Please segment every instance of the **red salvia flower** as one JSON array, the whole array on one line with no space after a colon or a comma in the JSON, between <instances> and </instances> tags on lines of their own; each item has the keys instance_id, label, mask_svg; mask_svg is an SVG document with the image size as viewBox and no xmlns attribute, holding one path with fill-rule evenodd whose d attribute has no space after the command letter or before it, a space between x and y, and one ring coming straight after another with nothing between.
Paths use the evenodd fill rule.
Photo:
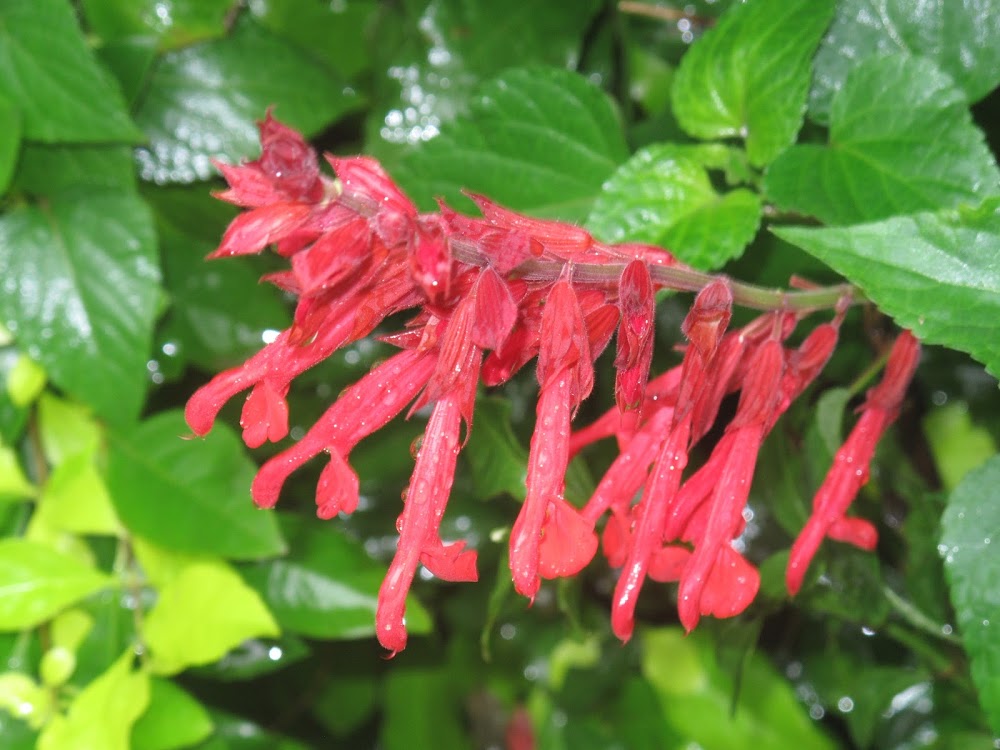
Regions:
<instances>
[{"instance_id":1,"label":"red salvia flower","mask_svg":"<svg viewBox=\"0 0 1000 750\"><path fill-rule=\"evenodd\" d=\"M809 565L825 536L869 550L874 549L877 542L877 532L871 524L863 519L846 517L846 512L861 488L868 481L870 465L878 440L897 416L907 388L919 361L920 345L910 332L903 332L893 345L882 381L869 391L858 422L834 457L834 463L814 498L812 514L792 547L786 574L788 592L794 595L799 591Z\"/></svg>"},{"instance_id":2,"label":"red salvia flower","mask_svg":"<svg viewBox=\"0 0 1000 750\"><path fill-rule=\"evenodd\" d=\"M264 278L297 298L292 325L242 365L217 375L189 399L185 416L196 435L207 434L224 403L249 388L240 421L248 447L286 438L289 421L287 395L294 378L351 342L369 335L392 314L415 311L404 331L380 338L402 349L347 388L302 438L263 464L252 485L253 499L262 507L274 506L289 475L318 454L328 455L316 488L317 514L324 518L356 510L359 481L348 460L355 445L401 414L427 408L430 412L397 525L400 540L377 599L376 637L392 653L406 647L405 602L419 566L448 581L476 581L476 553L460 541L445 543L439 532L463 443L473 426L477 387L503 384L537 356L538 401L527 466L526 498L510 533L510 571L516 590L532 599L545 579L577 574L595 555L601 518L603 551L612 567L622 568L612 606L612 628L623 641L633 633L635 604L645 580L679 583L679 617L689 630L706 614L727 618L746 609L758 589L760 575L735 547L760 445L779 417L819 374L833 350L847 302L838 303L834 321L820 324L792 351L782 344L803 317L792 310L764 315L728 334L735 285L688 270L664 250L643 244L604 245L579 226L527 217L472 194L482 216L465 217L441 203L435 213L420 213L373 158L325 156L336 177L322 173L315 153L300 135L268 115L260 124L262 155L256 162L217 166L230 186L217 196L247 210L231 223L213 257L252 254L272 245L289 266ZM861 416L814 501L813 514L793 548L788 573L789 590L797 591L810 561L825 536L872 548L877 535L869 522L844 515L866 476L876 441L895 417L919 356L919 344L905 332L892 349L883 383L869 391ZM682 328L689 341L681 364L651 378L656 289L673 286L699 292ZM570 457L605 438L616 437L619 452L582 510L565 499L565 475ZM589 426L572 431L573 416L594 385L594 363L617 330L615 405ZM692 447L707 435L721 433L706 462L684 477ZM726 395L739 392L739 403L729 424L714 430Z\"/></svg>"}]
</instances>

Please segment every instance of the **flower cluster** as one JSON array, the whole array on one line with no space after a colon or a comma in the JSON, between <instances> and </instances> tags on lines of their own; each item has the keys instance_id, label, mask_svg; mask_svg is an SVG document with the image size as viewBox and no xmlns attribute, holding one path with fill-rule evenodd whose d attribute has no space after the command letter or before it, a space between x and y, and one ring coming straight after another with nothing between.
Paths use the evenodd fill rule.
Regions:
<instances>
[{"instance_id":1,"label":"flower cluster","mask_svg":"<svg viewBox=\"0 0 1000 750\"><path fill-rule=\"evenodd\" d=\"M411 309L415 314L403 331L382 338L401 350L345 390L302 438L265 463L253 482L252 496L260 507L273 507L288 476L313 456L328 456L315 490L319 516L326 518L356 509L359 480L348 462L352 448L405 410L431 410L398 523L399 544L379 593L376 628L379 641L394 653L406 645L405 599L419 565L449 581L476 581L476 553L460 542L444 543L439 533L465 432L472 428L477 387L501 385L534 359L539 391L526 475L526 498L510 533L510 569L516 591L531 599L544 579L577 574L601 547L611 566L622 569L612 604L612 628L622 640L631 637L636 600L646 578L679 582L679 619L690 630L702 615L730 617L746 609L759 588L759 572L733 547L745 524L743 513L760 445L776 420L817 376L834 349L849 290L777 294L693 272L661 249L645 245L600 243L579 227L522 216L474 194L481 218L466 217L441 204L436 213L420 213L372 158L325 156L337 177L322 174L315 154L300 135L268 116L261 124L262 157L238 166L218 164L230 187L218 197L247 209L233 221L212 257L258 253L271 244L291 267L265 278L298 298L293 325L243 365L216 376L190 399L185 414L194 433L205 435L226 401L249 388L240 421L247 446L282 440L288 433L287 393L294 378L344 346L372 333L387 316ZM814 501L812 516L793 548L788 570L788 589L794 593L821 541L827 536L871 550L876 530L845 512L865 480L876 442L897 413L919 357L919 343L906 332L895 342L882 383L870 391L857 423ZM682 327L688 341L680 365L650 380L656 291L667 287L698 292ZM595 440L616 437L620 452L583 508L564 499L565 474L570 457ZM573 432L573 415L594 386L594 362L615 336L616 404L593 424ZM702 466L686 473L691 448L713 428L724 397L738 393L738 406ZM806 312L826 307L836 311L793 349L784 343ZM733 302L770 310L740 329L728 330Z\"/></svg>"}]
</instances>

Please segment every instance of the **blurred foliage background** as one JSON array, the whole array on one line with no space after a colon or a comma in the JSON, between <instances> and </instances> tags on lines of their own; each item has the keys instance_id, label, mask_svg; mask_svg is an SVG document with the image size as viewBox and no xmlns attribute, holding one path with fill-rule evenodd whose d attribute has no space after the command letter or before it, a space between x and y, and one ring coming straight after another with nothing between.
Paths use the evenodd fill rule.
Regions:
<instances>
[{"instance_id":1,"label":"blurred foliage background","mask_svg":"<svg viewBox=\"0 0 1000 750\"><path fill-rule=\"evenodd\" d=\"M5 748L134 750L293 748L705 748L986 748L1000 730L1000 563L988 545L999 531L1000 203L995 153L1000 140L1000 5L994 0L821 0L512 3L484 0L0 0L0 744ZM258 154L256 123L269 107L324 151L375 155L423 208L439 196L471 212L463 187L528 213L583 223L600 238L662 243L694 266L781 287L795 274L823 284L847 276L880 306L853 309L823 381L792 409L766 443L751 497L746 552L763 570L762 594L746 613L682 636L670 586L647 586L637 637L623 646L610 633L607 614L615 573L597 560L579 578L546 584L532 607L512 593L502 540L518 509L536 385L530 372L497 393L483 394L442 531L479 549L480 583L464 586L423 578L408 609L409 647L389 662L372 637L375 595L395 543L394 525L422 418L395 422L354 451L363 504L352 517L323 523L312 515L316 468L296 474L276 513L254 510L247 491L256 465L274 449L248 452L224 423L204 441L184 441L183 403L214 371L240 363L289 322L289 301L256 278L275 267L268 257L204 264L235 211L210 197L221 185L210 160L238 161ZM906 409L884 443L856 509L881 529L876 555L827 542L803 593L790 602L781 580L788 550L896 321L930 342ZM299 379L290 396L294 437L389 348L363 340ZM659 306L656 372L674 363L686 297L665 297ZM573 463L567 494L581 503L614 454L598 447ZM583 423L614 402L609 358L580 417Z\"/></svg>"}]
</instances>

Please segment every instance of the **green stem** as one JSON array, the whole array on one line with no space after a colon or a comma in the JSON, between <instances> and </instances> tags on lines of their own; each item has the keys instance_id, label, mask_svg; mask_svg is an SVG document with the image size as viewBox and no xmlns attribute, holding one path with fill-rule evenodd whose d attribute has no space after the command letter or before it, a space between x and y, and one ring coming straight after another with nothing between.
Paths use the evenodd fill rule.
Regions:
<instances>
[{"instance_id":1,"label":"green stem","mask_svg":"<svg viewBox=\"0 0 1000 750\"><path fill-rule=\"evenodd\" d=\"M911 626L920 631L954 645L961 646L962 642L960 638L952 633L946 633L941 624L937 623L914 605L899 595L887 586L883 586L883 592L894 612Z\"/></svg>"}]
</instances>

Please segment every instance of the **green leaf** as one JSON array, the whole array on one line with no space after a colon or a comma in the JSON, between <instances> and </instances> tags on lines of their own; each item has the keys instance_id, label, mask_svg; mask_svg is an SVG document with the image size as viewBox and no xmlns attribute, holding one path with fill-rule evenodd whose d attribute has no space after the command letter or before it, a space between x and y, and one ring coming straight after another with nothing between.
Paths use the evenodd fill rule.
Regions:
<instances>
[{"instance_id":1,"label":"green leaf","mask_svg":"<svg viewBox=\"0 0 1000 750\"><path fill-rule=\"evenodd\" d=\"M82 4L88 24L94 32L106 40L117 40L123 38L141 36L152 36L159 38L160 49L174 49L225 35L226 25L233 8L231 0L172 0L168 4L158 0L83 0Z\"/></svg>"},{"instance_id":2,"label":"green leaf","mask_svg":"<svg viewBox=\"0 0 1000 750\"><path fill-rule=\"evenodd\" d=\"M381 725L380 744L386 750L409 750L413 748L434 748L438 750L463 750L471 745L465 733L461 707L448 672L441 666L409 666L389 671L385 680L383 692L384 719Z\"/></svg>"},{"instance_id":3,"label":"green leaf","mask_svg":"<svg viewBox=\"0 0 1000 750\"><path fill-rule=\"evenodd\" d=\"M525 485L527 454L513 432L510 421L511 405L508 400L497 397L485 397L477 400L474 428L471 432L468 443L462 453L469 463L476 495L485 500L506 493L515 498L524 499L526 491Z\"/></svg>"},{"instance_id":4,"label":"green leaf","mask_svg":"<svg viewBox=\"0 0 1000 750\"><path fill-rule=\"evenodd\" d=\"M311 58L247 20L243 21L224 39L190 47L162 56L152 74L136 119L148 136L149 146L136 151L141 177L158 182L190 182L215 175L209 159L218 158L233 163L260 152L256 123L272 105L278 118L307 134L313 134L361 104L360 97L332 77L332 73ZM266 60L266 65L249 65L249 61Z\"/></svg>"},{"instance_id":5,"label":"green leaf","mask_svg":"<svg viewBox=\"0 0 1000 750\"><path fill-rule=\"evenodd\" d=\"M442 128L440 135L408 153L392 173L420 206L430 207L437 195L465 211L474 205L462 195L462 188L479 192L510 208L568 220L584 219L604 180L628 154L619 118L606 93L580 75L563 70L539 67L510 70L482 86L470 103L469 114Z\"/></svg>"},{"instance_id":6,"label":"green leaf","mask_svg":"<svg viewBox=\"0 0 1000 750\"><path fill-rule=\"evenodd\" d=\"M605 182L585 224L601 239L610 242L644 242L668 248L683 262L703 270L714 269L739 256L756 233L760 221L761 203L756 193L741 188L721 195L714 189L703 166L673 144L658 144L640 150Z\"/></svg>"},{"instance_id":7,"label":"green leaf","mask_svg":"<svg viewBox=\"0 0 1000 750\"><path fill-rule=\"evenodd\" d=\"M257 724L249 720L217 710L212 710L211 717L215 727L215 732L209 740L197 746L197 750L310 750L306 745L286 737L269 732Z\"/></svg>"},{"instance_id":8,"label":"green leaf","mask_svg":"<svg viewBox=\"0 0 1000 750\"><path fill-rule=\"evenodd\" d=\"M968 100L974 102L989 93L1000 81L1000 47L995 42L1000 36L1000 6L993 0L953 0L937 3L921 3L910 0L840 0L834 20L816 55L814 80L809 103L809 115L820 122L826 123L831 102L854 66L870 57L904 53L931 59L964 91Z\"/></svg>"},{"instance_id":9,"label":"green leaf","mask_svg":"<svg viewBox=\"0 0 1000 750\"><path fill-rule=\"evenodd\" d=\"M21 355L7 374L5 386L6 393L16 407L27 407L33 404L46 386L46 372L28 357Z\"/></svg>"},{"instance_id":10,"label":"green leaf","mask_svg":"<svg viewBox=\"0 0 1000 750\"><path fill-rule=\"evenodd\" d=\"M124 530L117 516L103 479L96 469L94 453L77 453L56 466L43 488L36 512L39 521L49 527L76 534L123 535Z\"/></svg>"},{"instance_id":11,"label":"green leaf","mask_svg":"<svg viewBox=\"0 0 1000 750\"><path fill-rule=\"evenodd\" d=\"M378 706L378 696L376 692L376 684L370 674L347 674L339 673L335 678L330 680L316 698L312 706L312 713L316 720L336 736L344 736L357 729L372 716Z\"/></svg>"},{"instance_id":12,"label":"green leaf","mask_svg":"<svg viewBox=\"0 0 1000 750\"><path fill-rule=\"evenodd\" d=\"M646 629L642 634L642 673L659 695L661 709L668 724L689 743L695 743L706 750L755 750L762 747L833 748L835 744L808 717L790 686L761 655L753 654L746 660L742 681L747 688L740 691L733 706L733 677L718 667L712 643L698 631L686 637L679 628Z\"/></svg>"},{"instance_id":13,"label":"green leaf","mask_svg":"<svg viewBox=\"0 0 1000 750\"><path fill-rule=\"evenodd\" d=\"M311 657L311 651L306 642L291 634L285 633L279 639L247 639L231 650L221 659L199 668L194 672L200 677L207 677L215 680L231 682L248 680L277 671Z\"/></svg>"},{"instance_id":14,"label":"green leaf","mask_svg":"<svg viewBox=\"0 0 1000 750\"><path fill-rule=\"evenodd\" d=\"M0 88L0 95L19 108L23 117L23 137L49 143L62 142L137 142L143 136L129 119L122 96L107 74L96 62L77 25L71 5L63 0L0 0Z\"/></svg>"},{"instance_id":15,"label":"green leaf","mask_svg":"<svg viewBox=\"0 0 1000 750\"><path fill-rule=\"evenodd\" d=\"M34 497L37 493L37 489L25 476L16 452L0 443L0 502L22 500Z\"/></svg>"},{"instance_id":16,"label":"green leaf","mask_svg":"<svg viewBox=\"0 0 1000 750\"><path fill-rule=\"evenodd\" d=\"M48 145L30 143L25 145L20 158L14 182L15 189L37 196L51 196L76 187L117 189L131 192L137 184L132 151L128 146L108 145L104 146Z\"/></svg>"},{"instance_id":17,"label":"green leaf","mask_svg":"<svg viewBox=\"0 0 1000 750\"><path fill-rule=\"evenodd\" d=\"M807 144L790 148L770 166L765 181L765 192L780 208L813 215L825 223L844 224L880 219L897 214L976 203L999 190L1000 173L981 132L973 123L963 93L928 60L898 56L870 59L853 68L831 105L829 145Z\"/></svg>"},{"instance_id":18,"label":"green leaf","mask_svg":"<svg viewBox=\"0 0 1000 750\"><path fill-rule=\"evenodd\" d=\"M142 93L149 74L157 56L157 38L150 36L132 36L108 42L96 50L100 60L116 77L130 108L134 107L136 101Z\"/></svg>"},{"instance_id":19,"label":"green leaf","mask_svg":"<svg viewBox=\"0 0 1000 750\"><path fill-rule=\"evenodd\" d=\"M528 3L472 2L465 0L420 0L410 3L403 13L384 13L374 31L381 43L373 46L377 55L383 48L389 53L375 58L375 69L385 71L383 79L376 79L376 88L386 90L370 121L369 150L379 152L380 141L408 146L432 139L453 119L467 112L471 94L481 82L515 66L552 66L575 69L579 62L581 42L601 4L595 0L578 0L572 3Z\"/></svg>"},{"instance_id":20,"label":"green leaf","mask_svg":"<svg viewBox=\"0 0 1000 750\"><path fill-rule=\"evenodd\" d=\"M966 651L970 659L973 679L978 689L980 702L986 713L994 733L1000 733L1000 640L995 636L1000 623L1000 594L995 583L1000 573L1000 561L992 542L1000 540L1000 456L994 456L976 470L969 472L950 496L942 522L943 529L939 550L944 557L951 598Z\"/></svg>"},{"instance_id":21,"label":"green leaf","mask_svg":"<svg viewBox=\"0 0 1000 750\"><path fill-rule=\"evenodd\" d=\"M353 0L349 3L302 3L297 0L252 0L248 5L248 10L261 25L276 35L319 57L329 66L347 79L353 78L370 67L373 43L369 30L380 4L374 0Z\"/></svg>"},{"instance_id":22,"label":"green leaf","mask_svg":"<svg viewBox=\"0 0 1000 750\"><path fill-rule=\"evenodd\" d=\"M931 450L944 490L951 492L969 471L977 467L997 452L998 447L989 430L976 424L969 412L968 404L958 401L930 410L923 419L923 431Z\"/></svg>"},{"instance_id":23,"label":"green leaf","mask_svg":"<svg viewBox=\"0 0 1000 750\"><path fill-rule=\"evenodd\" d=\"M284 630L313 638L332 639L354 639L372 637L379 588L386 573L385 566L369 557L362 545L330 524L281 513L281 525L289 543L289 553L285 557L241 568L241 573L249 585L260 594ZM410 634L428 633L432 627L430 615L412 596L407 601L406 624Z\"/></svg>"},{"instance_id":24,"label":"green leaf","mask_svg":"<svg viewBox=\"0 0 1000 750\"><path fill-rule=\"evenodd\" d=\"M102 442L102 431L90 412L85 406L57 397L50 393L43 393L39 400L37 414L40 440L45 458L51 466L57 466L70 457L84 453L92 454Z\"/></svg>"},{"instance_id":25,"label":"green leaf","mask_svg":"<svg viewBox=\"0 0 1000 750\"><path fill-rule=\"evenodd\" d=\"M679 123L690 134L700 139L744 138L751 164L765 166L794 141L802 122L809 85L809 62L832 16L834 3L827 0L755 0L750 3L733 5L720 19L718 25L709 31L683 56L675 77L672 92L673 109Z\"/></svg>"},{"instance_id":26,"label":"green leaf","mask_svg":"<svg viewBox=\"0 0 1000 750\"><path fill-rule=\"evenodd\" d=\"M192 563L162 588L156 605L149 614L144 625L145 640L152 654L151 667L158 674L171 675L188 667L216 661L247 638L278 635L279 627L258 594L246 585L235 571L222 561Z\"/></svg>"},{"instance_id":27,"label":"green leaf","mask_svg":"<svg viewBox=\"0 0 1000 750\"><path fill-rule=\"evenodd\" d=\"M173 750L190 746L204 739L213 732L213 723L208 713L198 700L170 680L154 677L150 681L150 695L148 707L132 728L130 750Z\"/></svg>"},{"instance_id":28,"label":"green leaf","mask_svg":"<svg viewBox=\"0 0 1000 750\"><path fill-rule=\"evenodd\" d=\"M131 429L111 432L107 482L119 516L129 530L171 550L241 559L264 557L284 552L285 546L272 513L255 509L248 493L255 469L238 438L227 426L219 424L205 440L184 440L190 432L180 411L162 412Z\"/></svg>"},{"instance_id":29,"label":"green leaf","mask_svg":"<svg viewBox=\"0 0 1000 750\"><path fill-rule=\"evenodd\" d=\"M132 420L139 412L146 391L146 369L158 299L159 270L151 217L145 204L136 196L108 190L82 189L58 195L46 207L22 206L0 218L0 276L4 281L4 294L0 294L0 322L13 331L28 355L42 364L53 382L112 422Z\"/></svg>"},{"instance_id":30,"label":"green leaf","mask_svg":"<svg viewBox=\"0 0 1000 750\"><path fill-rule=\"evenodd\" d=\"M254 270L246 264L236 263L223 265L206 263L205 257L215 246L197 239L162 220L158 226L164 259L163 268L165 285L172 303L164 322L163 337L176 348L176 355L209 370L219 370L241 362L263 347L262 333L268 329L280 330L290 325L290 315L274 286L258 283Z\"/></svg>"},{"instance_id":31,"label":"green leaf","mask_svg":"<svg viewBox=\"0 0 1000 750\"><path fill-rule=\"evenodd\" d=\"M26 629L47 621L64 608L109 585L112 580L93 568L46 545L23 539L8 538L0 540L0 630Z\"/></svg>"},{"instance_id":32,"label":"green leaf","mask_svg":"<svg viewBox=\"0 0 1000 750\"><path fill-rule=\"evenodd\" d=\"M16 166L21 145L22 123L20 113L13 103L5 97L0 94L0 195L6 193Z\"/></svg>"},{"instance_id":33,"label":"green leaf","mask_svg":"<svg viewBox=\"0 0 1000 750\"><path fill-rule=\"evenodd\" d=\"M1000 339L996 335L996 322L1000 317L1000 273L994 260L1000 247L1000 198L988 200L980 208L920 214L846 228L776 228L772 230L781 238L803 248L861 287L871 300L927 344L941 344L970 353L995 375L1000 375Z\"/></svg>"},{"instance_id":34,"label":"green leaf","mask_svg":"<svg viewBox=\"0 0 1000 750\"><path fill-rule=\"evenodd\" d=\"M133 725L146 708L150 697L149 675L144 672L132 672L134 654L131 647L98 678L92 682L75 697L66 716L56 715L39 736L38 750L63 750L67 748L100 748L104 750L130 750L129 736Z\"/></svg>"}]
</instances>

